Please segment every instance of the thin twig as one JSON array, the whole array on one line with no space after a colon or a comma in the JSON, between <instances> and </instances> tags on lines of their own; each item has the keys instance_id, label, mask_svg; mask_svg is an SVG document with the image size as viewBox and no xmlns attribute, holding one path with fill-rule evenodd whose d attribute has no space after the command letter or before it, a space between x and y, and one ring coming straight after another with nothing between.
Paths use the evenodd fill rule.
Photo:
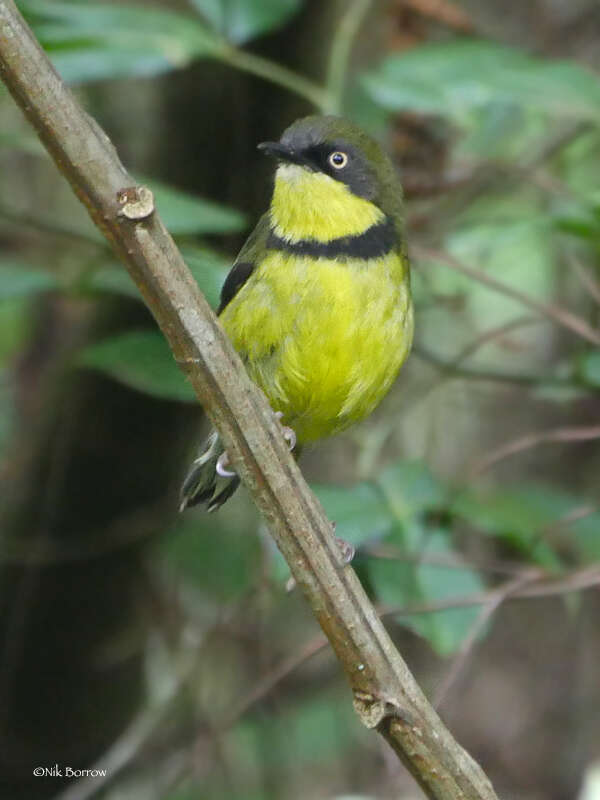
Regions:
<instances>
[{"instance_id":1,"label":"thin twig","mask_svg":"<svg viewBox=\"0 0 600 800\"><path fill-rule=\"evenodd\" d=\"M480 196L490 190L496 193L505 192L513 186L526 180L534 182L540 167L564 148L584 134L592 127L589 121L567 122L549 135L534 142L516 164L501 163L492 161L486 162L471 171L471 179L467 182L462 182L463 189L457 197L455 192L450 198L445 198L437 207L435 212L436 232L438 236L443 232L444 219L453 218ZM446 213L446 208L451 214ZM563 188L568 192L567 187Z\"/></svg>"},{"instance_id":2,"label":"thin twig","mask_svg":"<svg viewBox=\"0 0 600 800\"><path fill-rule=\"evenodd\" d=\"M322 635L318 635L309 641L300 651L296 652L261 678L257 684L245 695L225 718L219 726L221 730L226 730L232 727L248 710L259 702L272 691L274 687L311 658L326 647L327 639Z\"/></svg>"},{"instance_id":3,"label":"thin twig","mask_svg":"<svg viewBox=\"0 0 600 800\"><path fill-rule=\"evenodd\" d=\"M516 591L510 596L510 600L552 597L595 588L600 587L600 569L598 565L573 571L558 578L548 577L543 570L538 570L539 578L535 584L526 586ZM379 609L380 615L384 617L391 616L400 618L416 615L424 615L452 609L479 606L489 602L494 590L487 592L478 592L467 595L450 597L442 600L408 606L386 606Z\"/></svg>"},{"instance_id":4,"label":"thin twig","mask_svg":"<svg viewBox=\"0 0 600 800\"><path fill-rule=\"evenodd\" d=\"M600 569L597 564L577 570L576 570L560 578L541 580L535 584L525 587L518 592L513 596L525 599L542 598L567 594L574 592L600 587Z\"/></svg>"},{"instance_id":5,"label":"thin twig","mask_svg":"<svg viewBox=\"0 0 600 800\"><path fill-rule=\"evenodd\" d=\"M9 221L16 225L24 226L43 233L67 238L99 248L106 249L107 245L106 240L99 237L93 228L91 234L84 231L80 231L56 221L42 218L25 211L17 211L13 208L5 204L0 203L0 217Z\"/></svg>"},{"instance_id":6,"label":"thin twig","mask_svg":"<svg viewBox=\"0 0 600 800\"><path fill-rule=\"evenodd\" d=\"M506 458L547 443L571 443L589 441L600 438L600 424L591 426L556 428L540 432L529 433L505 444L492 451L477 461L469 471L469 477L474 478Z\"/></svg>"},{"instance_id":7,"label":"thin twig","mask_svg":"<svg viewBox=\"0 0 600 800\"><path fill-rule=\"evenodd\" d=\"M528 315L519 317L501 325L483 331L462 349L459 352L455 357L452 363L454 366L458 366L484 346L520 328L538 323L539 319L536 317Z\"/></svg>"},{"instance_id":8,"label":"thin twig","mask_svg":"<svg viewBox=\"0 0 600 800\"><path fill-rule=\"evenodd\" d=\"M498 608L498 599L502 602L550 597L593 588L600 586L600 569L596 566L574 571L559 578L549 577L544 570L522 566L520 575L506 585L500 588L464 596L457 596L439 601L420 605L398 607L394 606L381 607L377 609L381 616L405 617L417 614L424 615L452 609L479 606L490 609L494 602ZM317 636L259 680L255 685L225 718L224 728L229 729L245 714L268 695L271 691L291 674L326 647L328 641L322 636ZM510 591L505 590L510 586Z\"/></svg>"},{"instance_id":9,"label":"thin twig","mask_svg":"<svg viewBox=\"0 0 600 800\"><path fill-rule=\"evenodd\" d=\"M569 311L554 304L544 303L534 299L517 289L489 275L483 271L464 264L446 252L421 246L413 246L412 251L421 259L433 259L465 275L495 291L513 299L532 310L595 345L600 346L600 332L592 328L586 321Z\"/></svg>"},{"instance_id":10,"label":"thin twig","mask_svg":"<svg viewBox=\"0 0 600 800\"><path fill-rule=\"evenodd\" d=\"M546 538L551 537L567 528L574 523L599 513L600 509L597 505L583 504L570 510L557 520L552 522L543 529L541 533Z\"/></svg>"},{"instance_id":11,"label":"thin twig","mask_svg":"<svg viewBox=\"0 0 600 800\"><path fill-rule=\"evenodd\" d=\"M429 363L450 375L471 380L510 383L527 386L556 385L583 388L581 384L568 376L556 375L547 375L532 373L512 373L486 369L473 368L457 365L454 360L448 361L419 345L415 345L412 352L420 359Z\"/></svg>"},{"instance_id":12,"label":"thin twig","mask_svg":"<svg viewBox=\"0 0 600 800\"><path fill-rule=\"evenodd\" d=\"M579 259L573 254L567 254L567 262L588 292L590 296L596 303L600 305L600 284L588 270L583 265Z\"/></svg>"},{"instance_id":13,"label":"thin twig","mask_svg":"<svg viewBox=\"0 0 600 800\"><path fill-rule=\"evenodd\" d=\"M455 685L463 671L479 637L495 613L506 600L517 593L519 589L537 578L540 573L536 570L531 570L507 582L488 594L488 599L479 612L467 635L463 640L444 679L436 690L433 701L434 707L439 708L446 698L451 688Z\"/></svg>"},{"instance_id":14,"label":"thin twig","mask_svg":"<svg viewBox=\"0 0 600 800\"><path fill-rule=\"evenodd\" d=\"M465 558L459 555L440 553L405 552L396 547L380 544L371 544L360 548L360 555L377 559L392 560L407 563L421 564L448 569L463 570L467 569L500 574L521 576L529 568L518 562L495 559Z\"/></svg>"}]
</instances>

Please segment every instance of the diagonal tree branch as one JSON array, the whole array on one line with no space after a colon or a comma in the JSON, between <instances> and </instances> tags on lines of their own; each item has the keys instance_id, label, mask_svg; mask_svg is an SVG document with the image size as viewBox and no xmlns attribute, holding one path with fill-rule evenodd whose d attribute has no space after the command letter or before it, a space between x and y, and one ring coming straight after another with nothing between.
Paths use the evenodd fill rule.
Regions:
<instances>
[{"instance_id":1,"label":"diagonal tree branch","mask_svg":"<svg viewBox=\"0 0 600 800\"><path fill-rule=\"evenodd\" d=\"M497 797L482 770L452 737L422 693L393 644L351 567L341 564L329 521L294 463L277 422L264 397L251 382L154 209L151 192L136 186L121 164L107 136L81 108L60 79L11 0L0 0L0 75L88 212L127 266L206 411L219 430L234 465L268 523L271 532L342 665L353 692L355 707L364 724L381 732L430 798L441 800L493 800Z\"/></svg>"}]
</instances>

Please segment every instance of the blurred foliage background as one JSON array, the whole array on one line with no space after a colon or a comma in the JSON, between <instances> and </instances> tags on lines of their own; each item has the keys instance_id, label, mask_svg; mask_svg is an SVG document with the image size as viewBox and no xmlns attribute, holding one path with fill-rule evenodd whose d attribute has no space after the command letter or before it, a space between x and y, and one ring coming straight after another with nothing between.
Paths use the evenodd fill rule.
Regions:
<instances>
[{"instance_id":1,"label":"blurred foliage background","mask_svg":"<svg viewBox=\"0 0 600 800\"><path fill-rule=\"evenodd\" d=\"M229 264L269 198L271 167L254 149L299 116L319 110L345 113L385 142L403 176L417 318L416 350L387 399L367 423L306 453L302 467L343 537L359 548L354 565L422 686L456 735L486 769L501 797L523 800L598 800L600 745L600 605L600 417L600 11L595 0L505 0L196 0L107 2L26 0L17 3L64 78L107 132L127 167L154 189L159 210L208 299L214 304ZM288 573L243 490L217 515L176 512L179 483L206 426L199 407L127 275L93 227L7 94L0 93L0 517L1 521L0 792L8 800L60 797L64 800L255 800L421 798L412 780L376 736L360 728L338 668L297 591L287 590ZM33 778L33 766L105 769L106 776Z\"/></svg>"}]
</instances>

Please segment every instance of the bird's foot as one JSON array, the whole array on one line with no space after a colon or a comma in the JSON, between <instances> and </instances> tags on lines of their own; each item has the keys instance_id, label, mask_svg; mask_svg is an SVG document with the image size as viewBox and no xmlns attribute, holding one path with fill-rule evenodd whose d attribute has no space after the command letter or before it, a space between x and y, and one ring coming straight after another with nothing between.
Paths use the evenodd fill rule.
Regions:
<instances>
[{"instance_id":1,"label":"bird's foot","mask_svg":"<svg viewBox=\"0 0 600 800\"><path fill-rule=\"evenodd\" d=\"M289 450L292 451L295 449L297 442L297 437L295 432L290 426L281 425L282 430L284 438L288 444ZM281 424L281 420L283 416L283 412L279 411L275 412L275 416Z\"/></svg>"},{"instance_id":2,"label":"bird's foot","mask_svg":"<svg viewBox=\"0 0 600 800\"><path fill-rule=\"evenodd\" d=\"M229 468L230 464L228 453L225 450L218 459L216 466L216 474L223 478L229 478L234 477L238 474ZM286 425L281 425L283 436L288 445L290 452L295 449L297 442L297 438L294 430ZM283 412L279 411L274 413L279 422L283 416Z\"/></svg>"}]
</instances>

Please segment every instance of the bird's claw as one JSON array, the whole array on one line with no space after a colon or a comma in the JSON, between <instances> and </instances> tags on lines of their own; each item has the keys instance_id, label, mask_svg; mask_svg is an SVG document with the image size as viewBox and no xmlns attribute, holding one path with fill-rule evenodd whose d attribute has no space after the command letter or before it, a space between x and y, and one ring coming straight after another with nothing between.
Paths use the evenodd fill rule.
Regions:
<instances>
[{"instance_id":1,"label":"bird's claw","mask_svg":"<svg viewBox=\"0 0 600 800\"><path fill-rule=\"evenodd\" d=\"M341 557L342 563L344 566L350 564L354 558L356 553L356 548L350 543L340 537L334 536L335 542ZM336 534L337 522L333 521L331 524L333 533Z\"/></svg>"},{"instance_id":2,"label":"bird's claw","mask_svg":"<svg viewBox=\"0 0 600 800\"><path fill-rule=\"evenodd\" d=\"M290 426L281 425L283 436L285 440L288 444L289 450L292 451L295 449L297 442L297 437L295 432ZM281 420L283 416L283 412L282 411L275 412L275 416L281 424Z\"/></svg>"},{"instance_id":3,"label":"bird's claw","mask_svg":"<svg viewBox=\"0 0 600 800\"><path fill-rule=\"evenodd\" d=\"M220 477L225 478L230 478L236 476L236 472L226 468L230 465L228 453L226 451L222 453L217 461L216 468L216 472Z\"/></svg>"},{"instance_id":4,"label":"bird's claw","mask_svg":"<svg viewBox=\"0 0 600 800\"><path fill-rule=\"evenodd\" d=\"M340 553L343 565L347 565L351 563L354 558L356 551L355 547L350 543L339 537L335 537L335 541Z\"/></svg>"}]
</instances>

